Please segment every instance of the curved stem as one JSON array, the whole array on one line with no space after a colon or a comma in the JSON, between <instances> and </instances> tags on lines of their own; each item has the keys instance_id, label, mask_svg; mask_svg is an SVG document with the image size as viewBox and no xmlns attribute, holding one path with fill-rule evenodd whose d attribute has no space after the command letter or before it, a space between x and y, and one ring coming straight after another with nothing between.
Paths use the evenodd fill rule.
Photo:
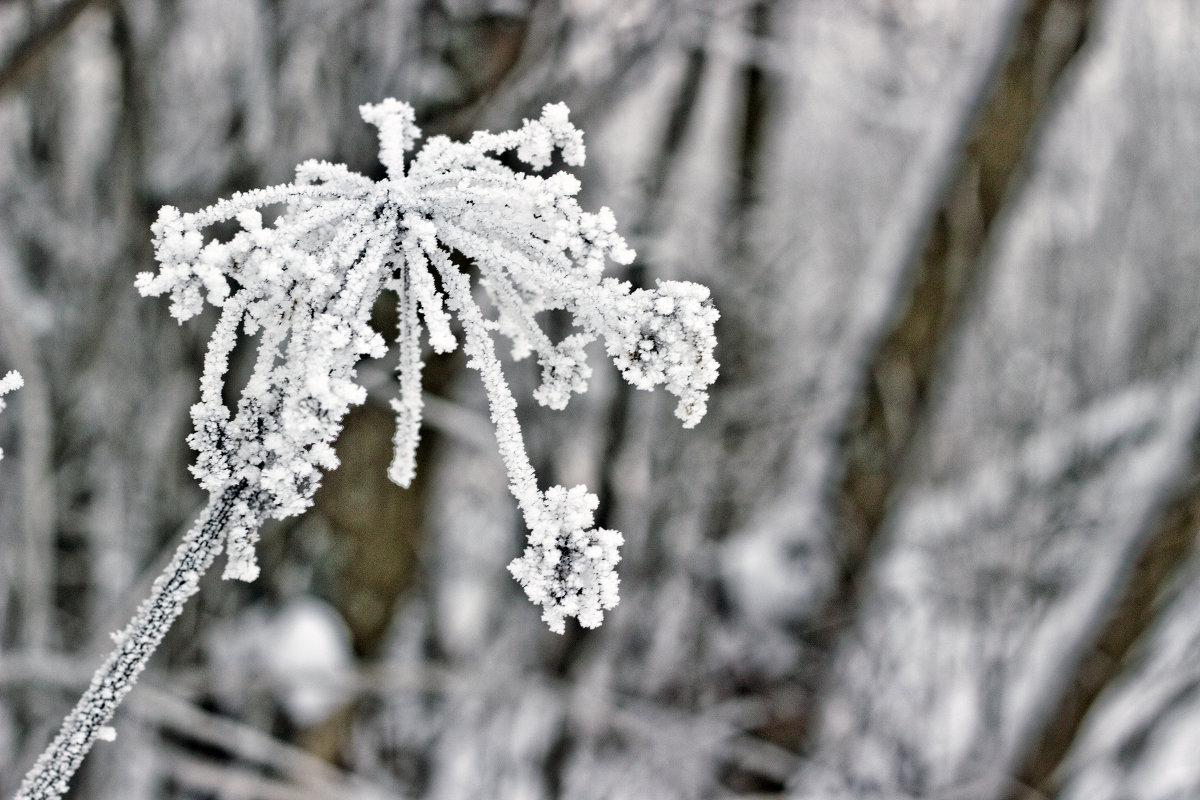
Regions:
<instances>
[{"instance_id":1,"label":"curved stem","mask_svg":"<svg viewBox=\"0 0 1200 800\"><path fill-rule=\"evenodd\" d=\"M213 496L197 521L178 547L172 560L154 583L152 591L124 630L114 636L117 645L94 675L89 687L65 719L58 734L26 775L14 800L57 800L67 791L69 783L103 727L110 721L117 707L130 690L169 628L179 616L187 599L197 590L200 579L222 548L227 528L238 515L238 506L244 504L246 487L235 486Z\"/></svg>"}]
</instances>

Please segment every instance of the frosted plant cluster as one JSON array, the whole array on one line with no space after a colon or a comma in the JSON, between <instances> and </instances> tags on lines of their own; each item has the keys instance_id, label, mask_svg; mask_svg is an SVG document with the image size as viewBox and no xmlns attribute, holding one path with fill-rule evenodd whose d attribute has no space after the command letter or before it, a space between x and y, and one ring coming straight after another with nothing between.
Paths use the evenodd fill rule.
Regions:
<instances>
[{"instance_id":1,"label":"frosted plant cluster","mask_svg":"<svg viewBox=\"0 0 1200 800\"><path fill-rule=\"evenodd\" d=\"M593 527L597 499L583 487L539 489L517 422L516 407L495 351L494 333L506 335L517 359L536 354L543 373L536 400L557 409L588 385L585 346L598 338L626 378L639 389L663 386L678 398L677 415L690 427L706 412L707 388L716 377L714 324L718 316L702 286L668 281L646 291L602 275L607 259L628 264L635 256L618 234L612 212L584 213L575 199L580 183L565 171L542 177L513 169L500 160L509 153L537 173L550 167L557 152L568 166L584 163L582 135L569 121L565 105L550 105L516 131L477 133L465 144L434 136L404 165L420 134L409 105L388 100L360 108L363 119L377 127L386 179L375 182L340 165L312 161L299 165L295 182L240 194L188 215L166 206L152 227L159 272L139 274L136 284L144 296L171 295L171 311L181 322L214 305L220 315L207 352L189 443L199 453L192 468L211 500L126 628L114 635L115 647L22 783L17 800L53 800L62 796L93 743L113 738L109 721L222 547L228 555L225 577L250 580L258 574L254 548L262 520L298 514L310 505L323 471L338 466L333 444L350 407L366 399L355 368L360 358L384 356L389 346L369 324L372 309L384 289L398 296L398 386L395 455L388 475L402 486L412 481L421 422L422 335L436 352L449 352L459 345L450 314L456 315L469 365L482 374L503 463L530 534L528 548L509 567L552 630L562 633L567 616L593 628L617 602L620 533ZM257 339L256 365L233 410L224 404L226 373L240 333ZM539 311L565 310L578 331L555 343L536 323ZM205 238L206 228L235 221L238 231L225 239ZM280 209L272 223L263 219L263 207ZM8 375L0 394L20 383Z\"/></svg>"},{"instance_id":2,"label":"frosted plant cluster","mask_svg":"<svg viewBox=\"0 0 1200 800\"><path fill-rule=\"evenodd\" d=\"M566 616L593 628L616 603L620 533L593 527L596 498L583 487L539 490L515 416L516 404L499 365L493 334L505 335L517 360L534 354L542 370L536 401L557 410L586 388L590 374L584 347L598 339L628 381L641 390L662 386L679 399L675 414L690 428L706 413L707 389L717 375L713 327L718 315L702 285L667 281L648 291L602 275L607 259L626 265L634 259L608 209L585 213L576 201L580 182L565 170L544 176L514 169L500 159L510 153L534 172L547 171L557 154L570 167L584 163L583 134L570 123L566 105L552 104L516 131L475 133L467 143L434 136L404 164L420 135L411 106L391 99L360 108L363 119L379 128L380 156L388 178L375 182L340 165L311 161L300 165L292 183L239 194L189 215L165 206L153 227L159 272L138 275L138 289L145 295L170 294L172 314L183 322L211 304L221 311L205 360L200 401L192 408L195 475L210 494L245 486L243 521L228 532L226 577L252 580L257 574L254 549L260 519L295 515L309 506L323 471L338 466L333 446L347 410L366 399L354 369L360 358L384 356L388 345L370 325L371 310L383 289L398 295L398 396L392 403L397 419L391 478L404 487L413 479L422 412L422 335L435 352L451 352L458 344L450 313L456 316L470 365L482 374L509 483L530 532L529 546L509 567L552 629L562 633ZM255 369L233 411L222 401L226 374L239 331L259 338ZM556 343L540 328L537 313L564 309L574 321L577 331ZM205 238L207 227L235 220L240 230L225 240ZM282 207L274 223L265 223L260 208Z\"/></svg>"},{"instance_id":3,"label":"frosted plant cluster","mask_svg":"<svg viewBox=\"0 0 1200 800\"><path fill-rule=\"evenodd\" d=\"M23 380L20 374L15 371L10 371L0 379L0 413L6 408L6 401L3 399L5 395L23 386ZM3 450L0 448L0 459L3 459Z\"/></svg>"}]
</instances>

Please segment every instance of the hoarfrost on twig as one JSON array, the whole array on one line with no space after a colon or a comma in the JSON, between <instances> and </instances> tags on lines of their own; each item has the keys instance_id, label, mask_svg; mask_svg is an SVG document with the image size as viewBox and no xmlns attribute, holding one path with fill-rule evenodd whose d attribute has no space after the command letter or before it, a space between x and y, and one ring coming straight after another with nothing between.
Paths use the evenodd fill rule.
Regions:
<instances>
[{"instance_id":1,"label":"hoarfrost on twig","mask_svg":"<svg viewBox=\"0 0 1200 800\"><path fill-rule=\"evenodd\" d=\"M388 100L361 108L363 119L379 128L380 155L388 177L376 183L339 165L307 161L290 184L244 193L189 215L167 206L153 227L159 272L137 278L143 295L170 294L173 314L183 321L211 303L221 314L206 357L200 402L191 410L195 428L189 440L199 454L192 470L210 493L240 481L258 488L256 514L286 518L309 506L322 472L338 465L332 447L346 412L366 397L354 370L360 358L383 356L387 346L370 324L370 311L384 288L398 293L398 397L392 404L398 420L390 478L404 486L413 479L421 422L422 333L440 353L458 346L447 308L457 317L470 361L483 377L510 485L530 531L530 548L510 568L556 631L565 614L593 627L616 602L617 533L593 530L590 510L596 506L584 489L539 491L516 421L515 404L496 358L492 330L507 336L517 357L535 355L543 373L536 401L560 409L589 383L585 346L598 338L626 379L640 390L662 386L678 398L676 415L690 428L706 413L707 389L716 377L713 328L717 315L703 286L671 281L643 290L602 274L607 260L628 264L633 258L609 209L586 213L578 205L579 180L564 170L545 177L505 165L499 158L509 152L537 173L550 167L557 152L568 166L584 163L584 141L562 104L546 105L540 117L511 132L477 132L465 143L434 136L405 164L420 134L409 105ZM239 331L260 336L255 370L233 411L223 401L225 374ZM253 579L256 530L251 526L228 532L226 577ZM538 325L537 313L558 309L571 315L578 330L555 343ZM241 229L227 240L204 240L205 228L232 219ZM476 289L488 297L496 318L488 319L475 299ZM261 207L283 206L274 224L264 224ZM479 270L473 287L461 259Z\"/></svg>"}]
</instances>

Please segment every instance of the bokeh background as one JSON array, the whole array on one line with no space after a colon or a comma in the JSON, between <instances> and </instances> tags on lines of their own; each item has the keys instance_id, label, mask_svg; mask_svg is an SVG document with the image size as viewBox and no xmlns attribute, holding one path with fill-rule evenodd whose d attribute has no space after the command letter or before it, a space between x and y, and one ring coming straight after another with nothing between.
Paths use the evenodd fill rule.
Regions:
<instances>
[{"instance_id":1,"label":"bokeh background","mask_svg":"<svg viewBox=\"0 0 1200 800\"><path fill-rule=\"evenodd\" d=\"M1141 800L1200 797L1200 449L1200 4L1181 0L0 0L0 372L15 367L26 379L0 423L0 795L11 795L204 500L186 470L188 419L211 319L178 327L162 302L137 298L133 275L153 266L148 225L162 203L193 209L234 191L287 180L298 161L322 157L380 177L374 134L356 108L390 95L413 103L426 134L513 128L548 101L567 101L589 144L584 205L610 205L640 259L620 276L645 286L663 278L703 281L716 297L721 371L707 419L694 431L679 430L667 398L630 390L598 353L592 391L559 413L520 403L530 451L543 483L585 483L602 497L598 522L625 532L621 603L599 630L552 635L504 569L524 540L492 438L480 384L458 355L431 359L419 481L406 492L389 483L392 383L386 363L364 365L371 399L351 415L338 446L343 466L327 478L310 513L263 531L263 576L251 586L209 577L117 717L118 740L97 745L76 782L72 798L638 800L742 797ZM508 365L519 399L536 385L535 365Z\"/></svg>"}]
</instances>

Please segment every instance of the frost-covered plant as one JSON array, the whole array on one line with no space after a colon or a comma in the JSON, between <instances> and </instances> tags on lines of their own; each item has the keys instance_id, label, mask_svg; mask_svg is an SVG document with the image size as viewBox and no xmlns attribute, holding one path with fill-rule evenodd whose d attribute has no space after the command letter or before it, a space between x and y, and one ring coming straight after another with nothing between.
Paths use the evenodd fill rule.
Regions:
<instances>
[{"instance_id":1,"label":"frost-covered plant","mask_svg":"<svg viewBox=\"0 0 1200 800\"><path fill-rule=\"evenodd\" d=\"M588 385L585 346L598 338L625 378L640 390L663 386L679 399L675 414L690 428L705 414L708 387L716 377L714 324L718 315L702 285L665 281L648 291L602 275L607 259L626 265L634 258L608 209L588 214L578 205L579 180L563 170L545 177L512 168L500 159L509 153L536 173L551 167L556 151L567 165L583 164L584 145L563 104L550 105L516 131L475 133L467 143L434 136L405 164L420 133L409 105L388 100L360 108L363 119L377 127L386 179L376 182L338 165L312 161L299 165L295 182L240 194L188 215L166 206L152 227L159 272L139 274L137 286L144 295L171 295L171 311L181 322L198 314L207 302L221 311L206 357L190 443L198 453L193 472L213 498L143 605L52 744L22 784L19 798L57 798L221 547L228 553L225 577L252 580L258 573L254 550L261 521L298 514L310 505L323 471L337 467L333 445L348 409L366 399L355 373L360 358L384 356L388 345L370 325L371 309L385 288L398 295L398 389L395 455L388 475L402 486L413 480L421 419L422 332L435 352L448 352L458 346L450 314L456 315L469 363L483 378L509 483L530 534L527 548L509 567L552 630L562 633L567 616L594 628L617 602L620 532L594 528L595 497L583 487L539 489L523 443L512 397L496 354L493 331L507 336L517 359L536 354L543 379L533 398L556 410ZM255 368L234 410L222 401L228 359L240 331L258 339ZM567 311L578 331L555 343L538 325L538 312ZM241 228L227 240L205 239L205 229L233 219ZM282 207L274 223L265 224L260 208Z\"/></svg>"},{"instance_id":2,"label":"frost-covered plant","mask_svg":"<svg viewBox=\"0 0 1200 800\"><path fill-rule=\"evenodd\" d=\"M5 395L23 386L23 380L20 374L15 371L10 371L0 379L0 413L6 408L6 401L3 399ZM0 459L3 459L3 450L0 448Z\"/></svg>"}]
</instances>

